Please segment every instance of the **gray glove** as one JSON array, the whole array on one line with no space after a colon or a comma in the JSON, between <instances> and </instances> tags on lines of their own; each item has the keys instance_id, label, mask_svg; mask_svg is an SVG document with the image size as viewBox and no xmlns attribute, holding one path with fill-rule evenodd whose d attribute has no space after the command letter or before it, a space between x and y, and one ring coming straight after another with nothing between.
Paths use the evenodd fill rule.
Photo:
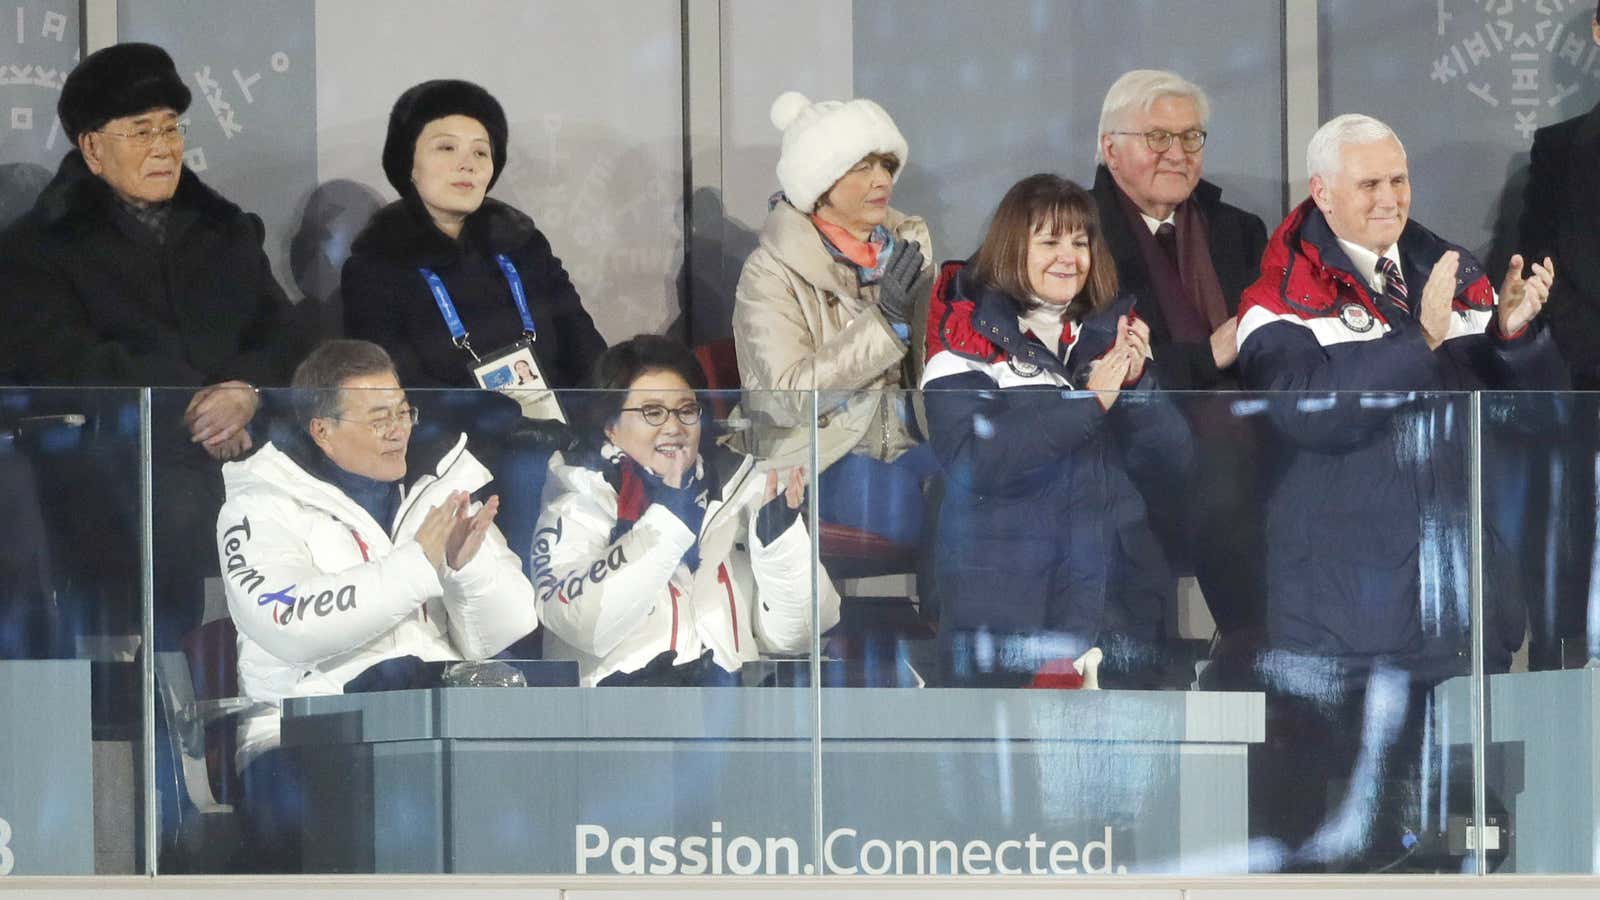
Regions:
<instances>
[{"instance_id":1,"label":"gray glove","mask_svg":"<svg viewBox=\"0 0 1600 900\"><path fill-rule=\"evenodd\" d=\"M914 307L915 299L913 288L922 270L923 260L919 242L907 241L896 249L884 273L878 283L879 289L878 306L887 320L895 324L907 324Z\"/></svg>"}]
</instances>

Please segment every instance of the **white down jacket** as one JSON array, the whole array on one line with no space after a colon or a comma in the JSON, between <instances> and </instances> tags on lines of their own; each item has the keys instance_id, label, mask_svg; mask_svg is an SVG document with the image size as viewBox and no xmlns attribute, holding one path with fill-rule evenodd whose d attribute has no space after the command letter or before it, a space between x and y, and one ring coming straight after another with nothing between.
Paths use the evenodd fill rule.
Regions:
<instances>
[{"instance_id":1,"label":"white down jacket","mask_svg":"<svg viewBox=\"0 0 1600 900\"><path fill-rule=\"evenodd\" d=\"M532 587L498 530L492 527L478 553L462 569L437 572L413 537L427 513L455 490L474 491L490 481L491 473L466 450L464 435L430 467L408 473L394 521L381 525L336 486L314 476L271 442L247 459L223 466L227 498L217 521L217 544L230 613L238 630L239 686L245 696L271 705L241 721L237 756L240 768L279 742L279 705L283 698L341 693L346 682L377 662L412 654L426 661L487 658L533 630L539 622Z\"/></svg>"},{"instance_id":2,"label":"white down jacket","mask_svg":"<svg viewBox=\"0 0 1600 900\"><path fill-rule=\"evenodd\" d=\"M766 546L760 543L756 525L768 476L747 456L719 447L698 462L707 493L699 544L700 565L693 572L681 560L697 537L670 509L647 504L630 527L618 535L620 468L592 453L554 454L545 491L545 507L534 536L530 561L545 630L545 657L578 660L582 685L593 685L614 672L634 672L665 651L674 651L677 663L690 662L709 649L716 664L730 672L766 653L803 653L810 649L812 633L811 544L802 515ZM818 602L824 631L839 621L840 597L825 573L819 573Z\"/></svg>"}]
</instances>

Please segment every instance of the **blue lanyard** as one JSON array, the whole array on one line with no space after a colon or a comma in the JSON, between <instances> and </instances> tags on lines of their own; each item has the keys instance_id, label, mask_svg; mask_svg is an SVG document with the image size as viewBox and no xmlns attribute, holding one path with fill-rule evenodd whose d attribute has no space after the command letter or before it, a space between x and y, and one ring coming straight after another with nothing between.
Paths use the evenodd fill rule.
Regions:
<instances>
[{"instance_id":1,"label":"blue lanyard","mask_svg":"<svg viewBox=\"0 0 1600 900\"><path fill-rule=\"evenodd\" d=\"M468 333L443 282L435 272L425 267L419 267L419 271L426 281L456 346L465 349L477 359L477 355L471 348ZM532 341L537 339L536 327L530 312L521 278L513 263L505 254L497 254L495 259L505 277L522 321L524 332Z\"/></svg>"}]
</instances>

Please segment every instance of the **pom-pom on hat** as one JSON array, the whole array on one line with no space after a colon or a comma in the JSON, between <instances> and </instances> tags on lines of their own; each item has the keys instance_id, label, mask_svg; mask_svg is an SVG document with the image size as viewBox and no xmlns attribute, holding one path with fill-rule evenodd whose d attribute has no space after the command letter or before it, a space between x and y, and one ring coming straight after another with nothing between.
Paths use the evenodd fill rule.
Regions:
<instances>
[{"instance_id":1,"label":"pom-pom on hat","mask_svg":"<svg viewBox=\"0 0 1600 900\"><path fill-rule=\"evenodd\" d=\"M148 43L128 42L105 47L84 58L65 79L58 102L58 116L65 134L75 144L79 135L102 127L111 120L160 108L170 108L181 114L189 107L192 94L177 73L173 60L162 48Z\"/></svg>"},{"instance_id":2,"label":"pom-pom on hat","mask_svg":"<svg viewBox=\"0 0 1600 900\"><path fill-rule=\"evenodd\" d=\"M488 91L476 84L462 80L443 79L424 82L404 91L392 108L382 155L383 170L390 183L403 197L414 191L411 175L417 138L429 122L452 115L464 115L481 123L488 134L494 170L487 187L491 189L504 170L507 154L508 125L502 106Z\"/></svg>"},{"instance_id":3,"label":"pom-pom on hat","mask_svg":"<svg viewBox=\"0 0 1600 900\"><path fill-rule=\"evenodd\" d=\"M901 162L895 178L902 172L908 156L907 143L889 115L875 102L865 99L813 102L799 92L789 91L779 96L770 107L770 120L783 134L781 155L777 167L778 181L789 201L802 212L810 213L818 201L847 170L872 153L892 154Z\"/></svg>"}]
</instances>

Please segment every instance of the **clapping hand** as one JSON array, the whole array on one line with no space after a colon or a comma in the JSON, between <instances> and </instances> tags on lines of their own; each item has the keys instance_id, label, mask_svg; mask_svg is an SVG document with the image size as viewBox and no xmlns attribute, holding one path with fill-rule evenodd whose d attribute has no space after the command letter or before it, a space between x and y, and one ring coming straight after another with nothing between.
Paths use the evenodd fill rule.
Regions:
<instances>
[{"instance_id":1,"label":"clapping hand","mask_svg":"<svg viewBox=\"0 0 1600 900\"><path fill-rule=\"evenodd\" d=\"M477 554L498 512L499 500L497 495L491 496L480 508L476 514L469 514L470 496L464 492L452 493L452 498L460 497L455 506L446 547L446 559L451 569L459 570L468 564Z\"/></svg>"},{"instance_id":2,"label":"clapping hand","mask_svg":"<svg viewBox=\"0 0 1600 900\"><path fill-rule=\"evenodd\" d=\"M1541 311L1549 296L1554 276L1554 267L1551 259L1547 256L1542 263L1533 263L1531 277L1523 277L1524 258L1518 254L1512 256L1500 293L1497 320L1499 330L1502 336L1515 335L1528 325Z\"/></svg>"},{"instance_id":3,"label":"clapping hand","mask_svg":"<svg viewBox=\"0 0 1600 900\"><path fill-rule=\"evenodd\" d=\"M798 509L804 500L805 494L805 470L801 467L797 466L790 469L781 479L783 483L782 492L788 509ZM780 491L780 473L776 470L768 471L763 500L763 504L771 501L777 497Z\"/></svg>"},{"instance_id":4,"label":"clapping hand","mask_svg":"<svg viewBox=\"0 0 1600 900\"><path fill-rule=\"evenodd\" d=\"M493 496L474 514L467 513L472 499L466 491L452 491L443 503L428 512L414 538L436 570L447 563L451 569L460 570L472 560L481 547L485 536L497 515L499 503L498 496Z\"/></svg>"},{"instance_id":5,"label":"clapping hand","mask_svg":"<svg viewBox=\"0 0 1600 900\"><path fill-rule=\"evenodd\" d=\"M903 324L908 323L915 304L915 293L914 288L923 268L923 259L919 242L908 241L896 248L879 282L879 307L886 319L892 323Z\"/></svg>"},{"instance_id":6,"label":"clapping hand","mask_svg":"<svg viewBox=\"0 0 1600 900\"><path fill-rule=\"evenodd\" d=\"M1447 251L1436 262L1423 289L1420 307L1415 312L1429 350L1436 349L1444 340L1448 333L1453 302L1457 287L1456 280L1460 257L1458 251Z\"/></svg>"},{"instance_id":7,"label":"clapping hand","mask_svg":"<svg viewBox=\"0 0 1600 900\"><path fill-rule=\"evenodd\" d=\"M1123 346L1130 355L1130 360L1124 383L1136 382L1143 374L1145 363L1150 357L1150 332L1148 324L1135 316L1130 315L1119 318L1117 344Z\"/></svg>"}]
</instances>

